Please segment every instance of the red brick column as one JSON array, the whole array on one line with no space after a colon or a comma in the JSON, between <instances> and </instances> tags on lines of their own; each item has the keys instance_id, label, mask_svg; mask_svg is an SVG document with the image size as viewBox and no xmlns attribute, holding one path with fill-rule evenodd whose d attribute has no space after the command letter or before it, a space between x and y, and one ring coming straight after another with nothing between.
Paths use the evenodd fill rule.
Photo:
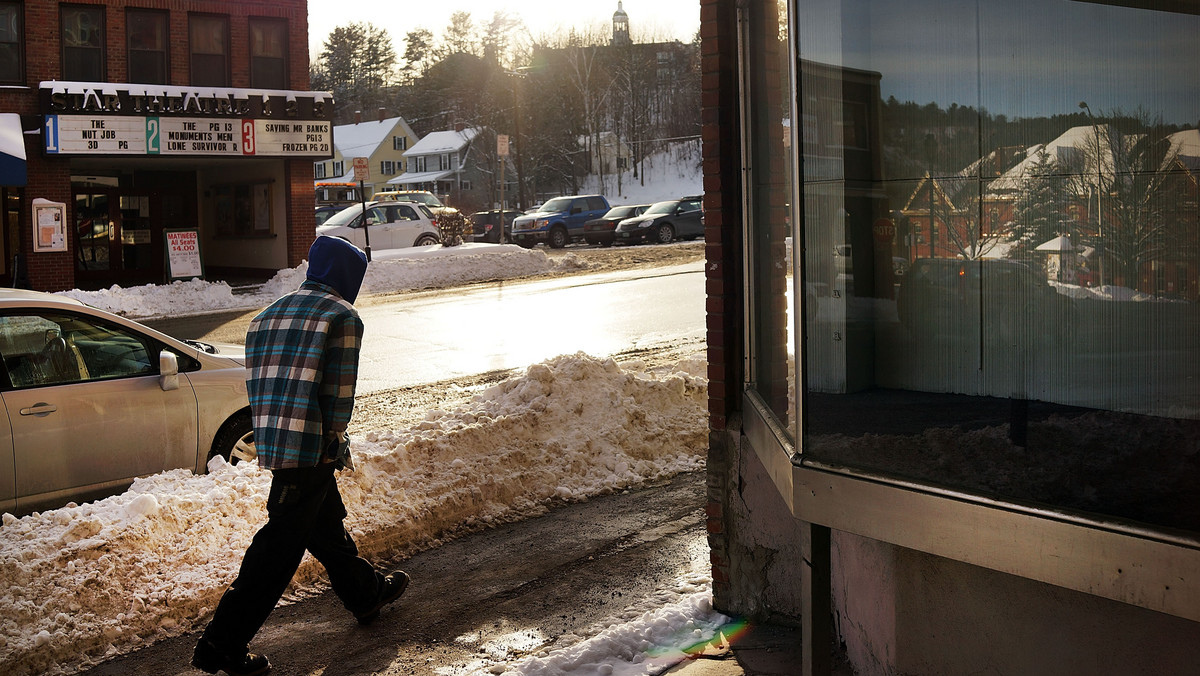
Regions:
<instances>
[{"instance_id":1,"label":"red brick column","mask_svg":"<svg viewBox=\"0 0 1200 676\"><path fill-rule=\"evenodd\" d=\"M710 425L706 508L715 603L720 608L729 591L729 541L726 507L736 475L739 426L736 421L743 380L742 269L740 151L737 63L736 0L701 0L701 88L706 267L709 403Z\"/></svg>"}]
</instances>

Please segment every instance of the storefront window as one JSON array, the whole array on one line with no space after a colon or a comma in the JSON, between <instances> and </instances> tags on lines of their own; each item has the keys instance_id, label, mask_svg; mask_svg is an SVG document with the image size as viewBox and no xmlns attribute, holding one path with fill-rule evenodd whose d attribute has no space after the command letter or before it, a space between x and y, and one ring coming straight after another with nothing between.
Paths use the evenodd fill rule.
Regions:
<instances>
[{"instance_id":1,"label":"storefront window","mask_svg":"<svg viewBox=\"0 0 1200 676\"><path fill-rule=\"evenodd\" d=\"M0 83L7 84L22 84L24 79L24 54L22 16L22 4L17 2L0 2Z\"/></svg>"},{"instance_id":2,"label":"storefront window","mask_svg":"<svg viewBox=\"0 0 1200 676\"><path fill-rule=\"evenodd\" d=\"M190 30L191 84L198 86L212 86L225 87L230 86L229 59L229 30L227 17L210 15L191 15L189 20Z\"/></svg>"},{"instance_id":3,"label":"storefront window","mask_svg":"<svg viewBox=\"0 0 1200 676\"><path fill-rule=\"evenodd\" d=\"M795 438L796 406L795 389L788 386L794 381L795 352L792 338L789 296L793 278L791 223L793 163L789 159L791 136L789 96L791 92L786 4L772 0L749 2L744 8L741 41L747 57L743 72L744 99L748 102L745 128L750 170L745 174L748 209L746 213L746 245L751 269L748 308L754 319L749 325L750 362L746 371L750 387Z\"/></svg>"},{"instance_id":4,"label":"storefront window","mask_svg":"<svg viewBox=\"0 0 1200 676\"><path fill-rule=\"evenodd\" d=\"M1173 2L1102 3L1032 0L1006 2L821 0L798 3L797 124L801 124L803 285L818 301L804 311L802 458L1023 504L1090 513L1163 527L1200 531L1200 142L1199 18Z\"/></svg>"},{"instance_id":5,"label":"storefront window","mask_svg":"<svg viewBox=\"0 0 1200 676\"><path fill-rule=\"evenodd\" d=\"M137 83L164 84L168 83L168 15L164 12L127 9L128 66L130 82Z\"/></svg>"},{"instance_id":6,"label":"storefront window","mask_svg":"<svg viewBox=\"0 0 1200 676\"><path fill-rule=\"evenodd\" d=\"M64 80L99 82L106 78L105 60L105 39L104 8L96 6L62 6L61 11L62 72Z\"/></svg>"}]
</instances>

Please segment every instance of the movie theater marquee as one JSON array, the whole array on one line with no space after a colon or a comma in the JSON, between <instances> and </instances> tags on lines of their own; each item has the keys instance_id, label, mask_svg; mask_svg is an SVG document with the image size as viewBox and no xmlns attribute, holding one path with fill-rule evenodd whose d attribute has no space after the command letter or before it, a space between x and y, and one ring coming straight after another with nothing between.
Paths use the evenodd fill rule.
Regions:
<instances>
[{"instance_id":1,"label":"movie theater marquee","mask_svg":"<svg viewBox=\"0 0 1200 676\"><path fill-rule=\"evenodd\" d=\"M333 155L332 122L332 96L326 92L227 89L193 89L148 85L42 82L40 94L43 114L43 151L48 155L130 155L327 158Z\"/></svg>"}]
</instances>

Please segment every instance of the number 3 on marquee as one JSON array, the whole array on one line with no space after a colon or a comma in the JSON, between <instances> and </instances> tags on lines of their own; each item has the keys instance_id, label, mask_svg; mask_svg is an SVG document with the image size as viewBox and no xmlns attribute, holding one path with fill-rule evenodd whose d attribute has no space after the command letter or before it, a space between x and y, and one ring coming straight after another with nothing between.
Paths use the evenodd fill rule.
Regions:
<instances>
[{"instance_id":1,"label":"number 3 on marquee","mask_svg":"<svg viewBox=\"0 0 1200 676\"><path fill-rule=\"evenodd\" d=\"M255 155L255 126L253 120L242 120L242 151L244 155Z\"/></svg>"}]
</instances>

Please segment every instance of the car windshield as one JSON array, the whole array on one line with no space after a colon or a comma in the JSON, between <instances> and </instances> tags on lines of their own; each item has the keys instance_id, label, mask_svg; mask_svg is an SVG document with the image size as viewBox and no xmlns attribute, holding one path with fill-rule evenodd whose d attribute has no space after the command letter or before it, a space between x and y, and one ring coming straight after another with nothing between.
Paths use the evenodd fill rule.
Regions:
<instances>
[{"instance_id":1,"label":"car windshield","mask_svg":"<svg viewBox=\"0 0 1200 676\"><path fill-rule=\"evenodd\" d=\"M610 219L619 218L627 218L636 214L636 206L619 206L611 209L603 216Z\"/></svg>"},{"instance_id":2,"label":"car windshield","mask_svg":"<svg viewBox=\"0 0 1200 676\"><path fill-rule=\"evenodd\" d=\"M668 214L673 212L677 203L676 201L664 201L653 204L642 214L646 215L663 214Z\"/></svg>"},{"instance_id":3,"label":"car windshield","mask_svg":"<svg viewBox=\"0 0 1200 676\"><path fill-rule=\"evenodd\" d=\"M410 201L419 202L429 206L438 207L444 206L442 204L434 195L425 193L410 193L408 194L402 194L397 197L398 200L403 201Z\"/></svg>"},{"instance_id":4,"label":"car windshield","mask_svg":"<svg viewBox=\"0 0 1200 676\"><path fill-rule=\"evenodd\" d=\"M323 224L327 226L351 226L356 219L361 216L363 209L363 205L351 205L329 217ZM372 202L368 207L373 205Z\"/></svg>"},{"instance_id":5,"label":"car windshield","mask_svg":"<svg viewBox=\"0 0 1200 676\"><path fill-rule=\"evenodd\" d=\"M569 210L572 200L571 198L556 198L547 201L540 209L540 211L549 213L552 212L563 212Z\"/></svg>"},{"instance_id":6,"label":"car windshield","mask_svg":"<svg viewBox=\"0 0 1200 676\"><path fill-rule=\"evenodd\" d=\"M322 209L316 211L315 215L316 217L316 224L321 225L331 216L338 211L334 209Z\"/></svg>"}]
</instances>

